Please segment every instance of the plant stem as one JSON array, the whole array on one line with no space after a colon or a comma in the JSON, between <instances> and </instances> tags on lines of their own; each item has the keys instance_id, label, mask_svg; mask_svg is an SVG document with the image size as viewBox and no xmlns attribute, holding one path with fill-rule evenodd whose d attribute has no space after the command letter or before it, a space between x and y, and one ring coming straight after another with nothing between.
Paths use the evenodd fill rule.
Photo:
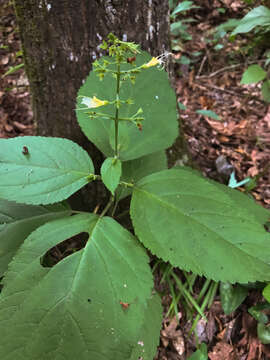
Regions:
<instances>
[{"instance_id":1,"label":"plant stem","mask_svg":"<svg viewBox=\"0 0 270 360\"><path fill-rule=\"evenodd\" d=\"M124 211L120 214L116 216L118 217L116 217L118 220L122 218L128 214L129 214L129 209Z\"/></svg>"},{"instance_id":2,"label":"plant stem","mask_svg":"<svg viewBox=\"0 0 270 360\"><path fill-rule=\"evenodd\" d=\"M133 183L129 183L122 181L118 184L121 185L122 185L126 187L130 187L133 188L134 186L134 184Z\"/></svg>"},{"instance_id":3,"label":"plant stem","mask_svg":"<svg viewBox=\"0 0 270 360\"><path fill-rule=\"evenodd\" d=\"M89 211L85 211L71 210L72 214L89 214Z\"/></svg>"},{"instance_id":4,"label":"plant stem","mask_svg":"<svg viewBox=\"0 0 270 360\"><path fill-rule=\"evenodd\" d=\"M117 207L120 200L118 199L116 199L114 205L111 215L113 218Z\"/></svg>"},{"instance_id":5,"label":"plant stem","mask_svg":"<svg viewBox=\"0 0 270 360\"><path fill-rule=\"evenodd\" d=\"M210 279L206 279L202 288L198 297L197 298L197 302L200 303L200 302L207 290L211 282L211 280Z\"/></svg>"},{"instance_id":6,"label":"plant stem","mask_svg":"<svg viewBox=\"0 0 270 360\"><path fill-rule=\"evenodd\" d=\"M115 121L115 147L114 152L115 158L118 158L119 156L118 143L118 132L119 114L119 102L120 84L120 79L121 75L120 70L120 63L118 63L117 66L117 74L116 72L117 80L116 99L117 102L116 103Z\"/></svg>"},{"instance_id":7,"label":"plant stem","mask_svg":"<svg viewBox=\"0 0 270 360\"><path fill-rule=\"evenodd\" d=\"M178 287L187 301L188 302L193 306L200 315L200 316L206 320L206 318L203 312L203 310L204 310L202 306L200 307L196 301L186 288L184 286L181 281L176 274L172 271L171 274L175 281Z\"/></svg>"},{"instance_id":8,"label":"plant stem","mask_svg":"<svg viewBox=\"0 0 270 360\"><path fill-rule=\"evenodd\" d=\"M207 293L204 298L202 305L200 307L201 311L203 312L207 306L211 306L212 303L217 290L218 285L219 284L211 280L211 283L208 289ZM197 315L189 332L189 337L196 327L197 324L200 318L200 315Z\"/></svg>"},{"instance_id":9,"label":"plant stem","mask_svg":"<svg viewBox=\"0 0 270 360\"><path fill-rule=\"evenodd\" d=\"M109 201L106 206L103 210L101 214L98 216L101 218L105 215L111 206L114 200L114 196L111 196Z\"/></svg>"}]
</instances>

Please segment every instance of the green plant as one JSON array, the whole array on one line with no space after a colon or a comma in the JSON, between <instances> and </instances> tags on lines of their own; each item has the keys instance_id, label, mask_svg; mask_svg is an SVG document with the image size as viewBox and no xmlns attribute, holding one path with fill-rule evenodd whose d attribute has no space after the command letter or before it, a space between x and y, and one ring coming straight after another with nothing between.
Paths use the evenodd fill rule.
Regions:
<instances>
[{"instance_id":1,"label":"green plant","mask_svg":"<svg viewBox=\"0 0 270 360\"><path fill-rule=\"evenodd\" d=\"M241 84L255 84L260 82L263 81L261 89L263 98L266 102L270 102L270 81L268 75L268 74L260 65L256 64L252 65L251 64L243 74L241 81Z\"/></svg>"},{"instance_id":2,"label":"green plant","mask_svg":"<svg viewBox=\"0 0 270 360\"><path fill-rule=\"evenodd\" d=\"M208 354L207 345L204 343L203 343L199 345L197 351L190 356L187 360L208 360Z\"/></svg>"},{"instance_id":3,"label":"green plant","mask_svg":"<svg viewBox=\"0 0 270 360\"><path fill-rule=\"evenodd\" d=\"M265 302L254 306L250 308L249 308L248 312L253 316L256 321L257 319L257 335L260 341L264 344L270 344L270 332L269 321L269 317L266 313L267 311L269 315L270 305L270 304Z\"/></svg>"},{"instance_id":4,"label":"green plant","mask_svg":"<svg viewBox=\"0 0 270 360\"><path fill-rule=\"evenodd\" d=\"M270 32L270 9L262 5L255 8L248 12L236 25L233 31L231 36L234 37L238 34L242 34L252 32L254 33L254 37L251 43L248 47L248 49L264 45L268 46L268 40ZM265 70L258 64L254 64L249 66L245 72L244 72L241 80L241 84L249 84L258 83L263 81L262 86L262 94L263 98L266 102L270 102L270 83L269 76ZM270 62L269 55L269 50L266 54L265 68Z\"/></svg>"},{"instance_id":5,"label":"green plant","mask_svg":"<svg viewBox=\"0 0 270 360\"><path fill-rule=\"evenodd\" d=\"M172 2L171 0L170 4L171 14L171 23L170 27L172 38L173 36L172 43L172 49L176 51L181 50L182 50L183 47L181 41L187 41L192 39L192 37L188 32L188 24L197 21L192 18L188 18L181 20L176 21L179 14L180 14L195 8L199 8L200 7L194 5L192 1L183 1L176 5L177 2Z\"/></svg>"},{"instance_id":6,"label":"green plant","mask_svg":"<svg viewBox=\"0 0 270 360\"><path fill-rule=\"evenodd\" d=\"M2 78L6 77L8 75L12 74L17 71L23 67L24 67L24 63L19 64L14 66L10 66L8 70L8 71L5 72L2 76Z\"/></svg>"},{"instance_id":7,"label":"green plant","mask_svg":"<svg viewBox=\"0 0 270 360\"><path fill-rule=\"evenodd\" d=\"M240 33L247 33L253 30L257 33L261 31L269 31L270 29L270 10L266 7L261 5L261 6L255 8L248 12L240 21L232 33L232 35L236 35Z\"/></svg>"},{"instance_id":8,"label":"green plant","mask_svg":"<svg viewBox=\"0 0 270 360\"><path fill-rule=\"evenodd\" d=\"M8 70L2 75L2 79L3 78L11 74L12 74L17 71L23 67L24 67L24 63L22 63L12 66L10 66ZM22 50L20 50L16 52L15 55L16 58L20 58L23 54L22 55ZM1 48L5 49L8 49L8 46L2 45L1 47L0 45L0 50Z\"/></svg>"},{"instance_id":9,"label":"green plant","mask_svg":"<svg viewBox=\"0 0 270 360\"><path fill-rule=\"evenodd\" d=\"M220 293L222 306L225 314L230 315L233 311L237 309L240 304L244 301L247 296L249 289L260 289L264 286L263 294L265 298L269 301L269 284L265 288L263 283L259 283L255 283L245 284L238 284L234 286L228 283L220 283ZM256 305L249 308L248 311L253 318L257 321L257 335L259 340L264 344L270 344L269 312L270 308L270 303L265 302Z\"/></svg>"},{"instance_id":10,"label":"green plant","mask_svg":"<svg viewBox=\"0 0 270 360\"><path fill-rule=\"evenodd\" d=\"M137 45L121 41L111 34L101 46L110 55L94 63L92 71L79 91L76 114L82 131L106 156L100 174L96 174L92 160L83 149L73 142L62 138L24 137L0 140L0 205L0 256L3 279L0 297L0 356L2 360L17 359L70 359L79 358L83 360L137 359L152 360L158 343L162 313L159 296L153 293L153 281L146 249L172 265L217 281L229 282L270 281L269 255L270 251L269 233L263 228L269 217L269 212L239 192L205 178L197 172L185 167L166 170L165 148L172 144L177 134L176 99L165 72L161 68L164 56L151 58L146 52L140 52ZM72 210L68 205L61 203L78 190L93 181L103 181L111 197L99 214ZM118 211L119 200L131 193L130 213L135 236L116 221L122 216ZM79 235L80 242L75 247L53 260L52 253L65 245L64 240L75 242Z\"/></svg>"},{"instance_id":11,"label":"green plant","mask_svg":"<svg viewBox=\"0 0 270 360\"><path fill-rule=\"evenodd\" d=\"M199 317L197 317L193 323L192 327L192 331L196 326L197 322L201 317L207 320L203 312L206 306L210 307L212 301L208 301L208 300L212 298L211 294L213 294L213 286L210 280L204 280L202 285L201 290L196 299L195 298L194 286L196 281L199 277L195 274L183 271L184 281L181 280L170 263L165 263L159 260L156 263L153 268L154 272L158 266L162 275L160 283L164 283L168 284L169 290L172 300L166 315L167 316L173 315L177 317L178 313L178 305L180 301L185 311L186 315L189 319L192 319L195 311L198 313ZM205 301L206 297L207 301Z\"/></svg>"}]
</instances>

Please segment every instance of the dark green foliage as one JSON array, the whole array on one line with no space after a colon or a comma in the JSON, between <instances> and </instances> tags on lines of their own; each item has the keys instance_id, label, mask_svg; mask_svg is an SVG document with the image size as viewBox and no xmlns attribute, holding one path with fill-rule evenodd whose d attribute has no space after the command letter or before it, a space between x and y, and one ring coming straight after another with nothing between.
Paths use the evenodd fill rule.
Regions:
<instances>
[{"instance_id":1,"label":"dark green foliage","mask_svg":"<svg viewBox=\"0 0 270 360\"><path fill-rule=\"evenodd\" d=\"M220 283L220 291L222 307L224 311L225 314L228 315L238 308L238 307L245 299L248 293L248 289L238 284L234 286L228 283Z\"/></svg>"},{"instance_id":2,"label":"dark green foliage","mask_svg":"<svg viewBox=\"0 0 270 360\"><path fill-rule=\"evenodd\" d=\"M137 183L132 194L131 215L136 234L145 246L153 253L175 266L197 273L216 280L235 282L244 282L270 279L270 267L268 255L270 251L269 233L266 232L263 226L269 216L268 212L242 194L225 186L198 176L195 172L187 171L183 168L167 170L145 177Z\"/></svg>"}]
</instances>

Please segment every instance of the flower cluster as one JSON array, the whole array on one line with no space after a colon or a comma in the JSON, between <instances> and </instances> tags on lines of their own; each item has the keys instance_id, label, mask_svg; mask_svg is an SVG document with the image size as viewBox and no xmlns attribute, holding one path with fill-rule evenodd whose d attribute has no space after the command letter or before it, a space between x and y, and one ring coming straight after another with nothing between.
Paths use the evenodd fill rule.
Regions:
<instances>
[{"instance_id":1,"label":"flower cluster","mask_svg":"<svg viewBox=\"0 0 270 360\"><path fill-rule=\"evenodd\" d=\"M142 65L136 66L135 62L137 57L136 55L140 53L138 46L131 42L125 42L120 40L112 34L109 34L107 41L104 40L100 47L102 49L109 52L109 56L114 57L115 60L111 61L106 59L96 60L93 64L94 71L96 72L101 81L106 73L110 73L112 77L117 80L117 94L116 99L111 101L98 99L96 96L90 97L86 96L82 96L81 104L86 105L86 108L81 108L76 110L85 110L101 107L109 104L114 105L116 111L115 116L108 113L91 111L87 111L88 116L92 119L101 117L114 120L116 124L116 133L118 130L118 121L130 121L142 132L142 123L144 119L142 115L143 111L141 108L131 117L121 117L118 110L119 110L121 106L125 104L130 105L134 103L133 99L121 100L119 98L119 90L122 82L129 80L134 84L136 76L144 69L156 66L163 69L166 64L167 60L171 53L166 52L156 57L152 57L152 59ZM128 63L131 64L132 68L128 70L120 70L120 64ZM117 144L115 144L115 149L117 149ZM115 136L117 143L117 135L116 138Z\"/></svg>"}]
</instances>

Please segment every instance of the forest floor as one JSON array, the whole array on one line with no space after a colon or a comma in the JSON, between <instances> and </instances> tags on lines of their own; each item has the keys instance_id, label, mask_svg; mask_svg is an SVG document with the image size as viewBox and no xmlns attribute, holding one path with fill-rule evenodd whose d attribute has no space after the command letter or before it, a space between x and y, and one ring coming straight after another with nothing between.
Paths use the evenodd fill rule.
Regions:
<instances>
[{"instance_id":1,"label":"forest floor","mask_svg":"<svg viewBox=\"0 0 270 360\"><path fill-rule=\"evenodd\" d=\"M262 100L260 85L240 85L241 76L249 64L262 61L265 49L258 49L248 56L243 49L247 44L241 37L230 43L227 36L218 42L219 47L214 40L214 31L217 26L231 18L240 18L246 13L247 6L243 1L231 0L218 1L198 0L193 2L201 7L189 12L186 16L197 21L190 24L187 30L191 39L183 41L179 36L178 43L173 52L175 75L174 82L178 99L185 107L180 113L187 148L193 164L207 176L219 181L226 182L226 170L233 168L239 181L249 176L257 179L257 184L250 194L265 207L270 208L270 175L268 169L270 157L270 106ZM8 0L0 0L0 74L1 78L0 89L0 139L35 134L35 129L30 101L29 85L23 67L13 73L14 68L23 63L20 41L13 8ZM209 360L270 360L270 345L262 345L256 335L256 322L248 313L248 308L262 301L261 290L252 290L242 305L228 317L224 315L218 294L211 307L205 312L208 322L200 321L197 327L198 341L207 343ZM187 318L185 311L179 302L177 316L164 318L159 351L157 360L185 360L196 347L196 339L187 335L192 323ZM212 110L219 116L218 120L198 114L196 110ZM171 166L180 161L172 156L176 145L168 150L171 157ZM163 298L164 309L167 310L170 298L169 291ZM217 160L221 162L222 166L217 166ZM9 70L10 74L4 76Z\"/></svg>"}]
</instances>

